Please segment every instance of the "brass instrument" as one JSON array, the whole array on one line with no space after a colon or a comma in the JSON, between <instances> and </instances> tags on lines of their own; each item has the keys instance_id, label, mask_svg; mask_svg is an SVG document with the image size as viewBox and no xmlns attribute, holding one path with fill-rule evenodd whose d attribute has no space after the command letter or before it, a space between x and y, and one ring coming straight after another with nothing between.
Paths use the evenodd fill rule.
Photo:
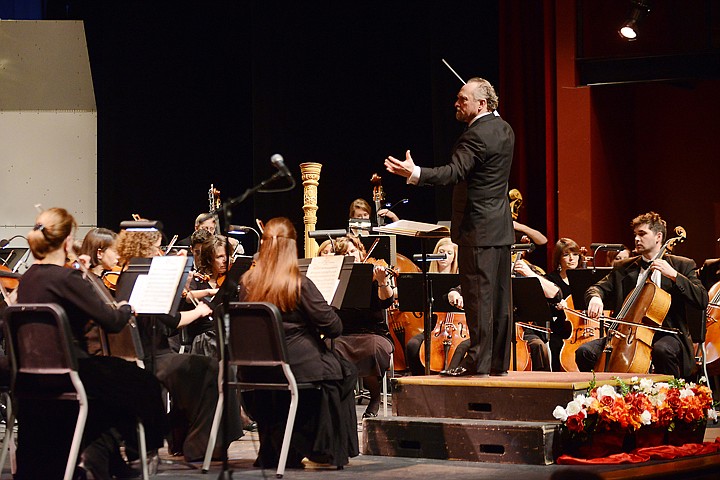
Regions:
<instances>
[{"instance_id":1,"label":"brass instrument","mask_svg":"<svg viewBox=\"0 0 720 480\"><path fill-rule=\"evenodd\" d=\"M510 201L510 205L511 213L513 220L517 220L519 212L519 209L522 204L523 200L521 193L518 189L511 189L508 194Z\"/></svg>"},{"instance_id":2,"label":"brass instrument","mask_svg":"<svg viewBox=\"0 0 720 480\"><path fill-rule=\"evenodd\" d=\"M319 248L316 240L309 237L309 232L314 231L317 221L316 210L317 212L317 192L322 164L313 162L300 163L301 177L303 184L303 204L305 233L304 234L304 246L305 258L310 258L316 256Z\"/></svg>"}]
</instances>

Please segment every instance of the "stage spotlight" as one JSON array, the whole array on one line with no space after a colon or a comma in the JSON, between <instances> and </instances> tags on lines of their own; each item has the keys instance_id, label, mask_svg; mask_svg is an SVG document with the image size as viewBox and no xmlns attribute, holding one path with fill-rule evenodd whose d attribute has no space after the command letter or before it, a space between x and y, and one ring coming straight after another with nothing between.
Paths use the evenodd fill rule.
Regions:
<instances>
[{"instance_id":1,"label":"stage spotlight","mask_svg":"<svg viewBox=\"0 0 720 480\"><path fill-rule=\"evenodd\" d=\"M618 32L621 37L622 38L629 41L633 41L637 39L638 32L637 27L640 22L650 11L650 2L647 0L631 0L631 9L628 20L622 25Z\"/></svg>"}]
</instances>

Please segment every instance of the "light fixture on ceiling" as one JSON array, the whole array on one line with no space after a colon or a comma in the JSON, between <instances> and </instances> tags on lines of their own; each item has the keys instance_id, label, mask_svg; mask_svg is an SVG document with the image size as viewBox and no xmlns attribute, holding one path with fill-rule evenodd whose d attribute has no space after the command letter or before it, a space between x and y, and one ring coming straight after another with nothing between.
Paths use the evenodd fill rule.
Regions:
<instances>
[{"instance_id":1,"label":"light fixture on ceiling","mask_svg":"<svg viewBox=\"0 0 720 480\"><path fill-rule=\"evenodd\" d=\"M650 11L650 4L649 0L632 0L630 13L628 18L618 31L620 37L628 41L633 41L637 39L638 33L637 27L640 22Z\"/></svg>"}]
</instances>

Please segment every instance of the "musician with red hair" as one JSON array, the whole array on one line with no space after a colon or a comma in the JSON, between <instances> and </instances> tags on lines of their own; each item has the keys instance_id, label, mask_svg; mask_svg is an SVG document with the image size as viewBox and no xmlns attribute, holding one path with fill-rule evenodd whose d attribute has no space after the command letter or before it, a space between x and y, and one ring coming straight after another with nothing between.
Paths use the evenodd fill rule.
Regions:
<instances>
[{"instance_id":1,"label":"musician with red hair","mask_svg":"<svg viewBox=\"0 0 720 480\"><path fill-rule=\"evenodd\" d=\"M328 304L312 281L300 273L297 255L296 229L287 218L274 218L266 223L254 267L242 276L240 284L240 301L269 302L277 306L282 314L290 366L297 381L317 383L320 388L301 391L293 435L287 462L288 468L302 468L302 460L306 457L313 461L342 466L359 453L354 402L354 388L357 376L354 367L334 353L321 339L321 335L328 339L336 338L343 332L340 318ZM243 393L243 399L252 418L257 422L260 439L260 449L255 465L270 468L277 467L290 398L277 392L255 391Z\"/></svg>"}]
</instances>

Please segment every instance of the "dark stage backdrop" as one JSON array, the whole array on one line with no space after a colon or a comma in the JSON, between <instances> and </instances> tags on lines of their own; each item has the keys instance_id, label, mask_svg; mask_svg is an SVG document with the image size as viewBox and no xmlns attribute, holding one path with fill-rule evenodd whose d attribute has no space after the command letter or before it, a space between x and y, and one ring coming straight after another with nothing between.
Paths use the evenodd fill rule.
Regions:
<instances>
[{"instance_id":1,"label":"dark stage backdrop","mask_svg":"<svg viewBox=\"0 0 720 480\"><path fill-rule=\"evenodd\" d=\"M419 165L445 164L454 141L464 127L454 119L453 103L461 82L440 62L445 57L465 79L479 74L498 86L498 7L496 1L468 2L451 0L442 2L240 1L175 2L68 0L47 2L47 19L84 19L98 110L99 224L115 229L133 213L164 221L166 233L189 234L195 215L207 209L207 190L213 182L224 199L235 197L274 172L269 158L279 152L299 183L295 190L280 194L260 194L233 209L233 223L254 225L254 219L283 215L291 218L302 236L302 193L299 163L322 162L317 229L344 227L349 203L358 196L372 201L371 174L380 173L390 202L409 197L410 202L395 209L399 217L428 222L450 219L450 189L406 187L404 180L384 173L383 160L389 154L402 158L408 148Z\"/></svg>"}]
</instances>

